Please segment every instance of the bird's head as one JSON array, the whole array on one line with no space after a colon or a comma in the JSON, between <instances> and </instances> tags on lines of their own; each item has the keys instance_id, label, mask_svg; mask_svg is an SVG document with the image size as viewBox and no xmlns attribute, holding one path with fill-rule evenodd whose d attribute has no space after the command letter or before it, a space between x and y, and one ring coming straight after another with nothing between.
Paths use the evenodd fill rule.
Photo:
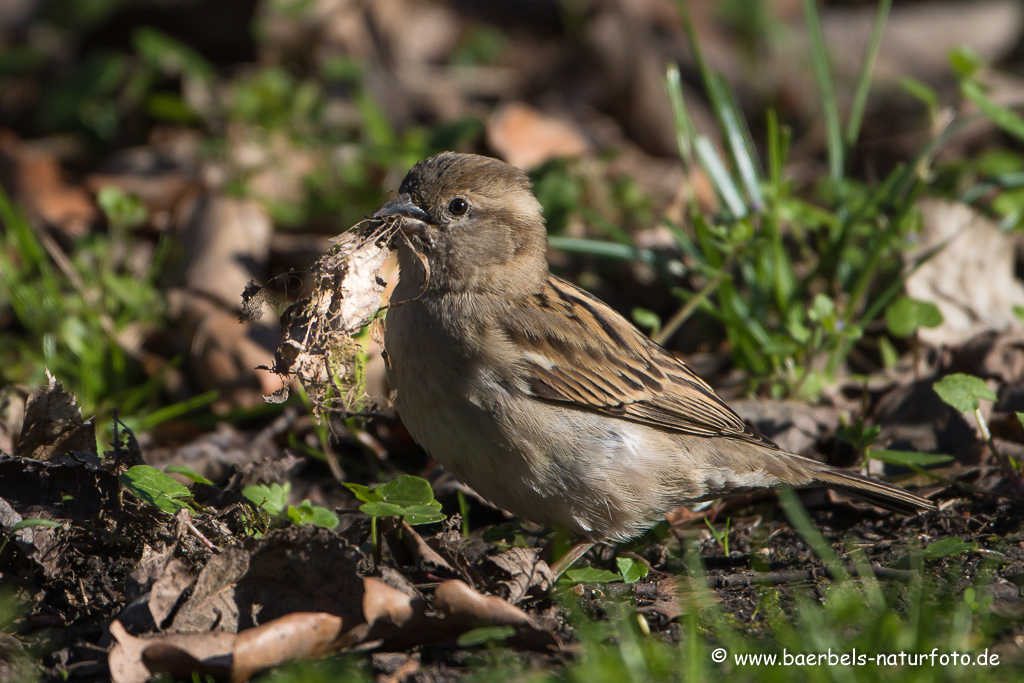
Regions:
<instances>
[{"instance_id":1,"label":"bird's head","mask_svg":"<svg viewBox=\"0 0 1024 683\"><path fill-rule=\"evenodd\" d=\"M401 185L398 196L387 202L373 215L378 218L401 217L404 239L399 237L399 258L403 273L419 264L413 251L423 255L429 268L428 289L459 291L529 292L538 289L547 274L546 253L546 232L539 202L534 197L529 180L522 171L497 159L475 155L446 152L418 162L409 172Z\"/></svg>"}]
</instances>

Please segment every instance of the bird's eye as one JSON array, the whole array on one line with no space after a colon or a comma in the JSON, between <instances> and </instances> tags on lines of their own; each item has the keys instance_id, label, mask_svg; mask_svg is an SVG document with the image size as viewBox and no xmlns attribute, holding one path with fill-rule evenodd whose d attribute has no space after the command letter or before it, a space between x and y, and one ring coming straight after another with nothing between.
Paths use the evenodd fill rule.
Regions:
<instances>
[{"instance_id":1,"label":"bird's eye","mask_svg":"<svg viewBox=\"0 0 1024 683\"><path fill-rule=\"evenodd\" d=\"M469 203L464 198L456 197L449 202L448 211L455 216L461 216L467 213L469 209Z\"/></svg>"}]
</instances>

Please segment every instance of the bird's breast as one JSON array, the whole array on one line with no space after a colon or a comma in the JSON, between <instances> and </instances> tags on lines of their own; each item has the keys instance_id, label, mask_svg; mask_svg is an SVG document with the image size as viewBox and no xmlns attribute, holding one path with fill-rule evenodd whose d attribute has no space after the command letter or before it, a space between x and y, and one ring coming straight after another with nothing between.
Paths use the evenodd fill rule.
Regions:
<instances>
[{"instance_id":1,"label":"bird's breast","mask_svg":"<svg viewBox=\"0 0 1024 683\"><path fill-rule=\"evenodd\" d=\"M500 337L485 344L471 345L430 309L414 302L388 310L384 339L390 362L388 373L399 415L416 442L461 481L498 506L532 520L594 538L626 538L638 532L665 511L679 494L686 498L687 480L693 464L674 437L658 430L565 405L540 400L524 391L503 365Z\"/></svg>"}]
</instances>

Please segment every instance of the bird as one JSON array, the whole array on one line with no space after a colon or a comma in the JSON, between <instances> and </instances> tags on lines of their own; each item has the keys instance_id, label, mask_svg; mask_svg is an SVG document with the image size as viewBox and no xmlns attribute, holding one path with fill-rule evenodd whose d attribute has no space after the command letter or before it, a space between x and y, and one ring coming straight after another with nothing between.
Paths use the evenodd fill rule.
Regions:
<instances>
[{"instance_id":1,"label":"bird","mask_svg":"<svg viewBox=\"0 0 1024 683\"><path fill-rule=\"evenodd\" d=\"M628 540L644 532L677 507L760 490L817 486L836 489L906 515L937 509L933 502L896 486L789 452L755 431L689 366L643 334L606 303L548 271L546 221L526 173L500 159L446 151L414 164L396 194L372 215L377 220L399 222L395 243L400 273L384 320L383 355L397 413L414 440L449 472L495 506L542 525L565 531L579 539L562 570L596 542Z\"/></svg>"}]
</instances>

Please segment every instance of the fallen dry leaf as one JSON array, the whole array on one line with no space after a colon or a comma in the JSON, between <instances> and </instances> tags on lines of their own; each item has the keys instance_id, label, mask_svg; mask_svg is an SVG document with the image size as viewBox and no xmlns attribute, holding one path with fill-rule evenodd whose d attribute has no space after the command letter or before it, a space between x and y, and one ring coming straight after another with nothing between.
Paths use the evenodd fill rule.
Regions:
<instances>
[{"instance_id":1,"label":"fallen dry leaf","mask_svg":"<svg viewBox=\"0 0 1024 683\"><path fill-rule=\"evenodd\" d=\"M585 154L590 148L585 137L571 121L552 117L524 103L516 102L501 107L488 118L486 128L489 143L499 156L512 165L529 171L554 158L561 157L575 157Z\"/></svg>"},{"instance_id":2,"label":"fallen dry leaf","mask_svg":"<svg viewBox=\"0 0 1024 683\"><path fill-rule=\"evenodd\" d=\"M323 528L308 525L290 527L273 532L262 539L247 538L242 544L211 557L197 579L190 598L177 612L171 628L176 631L205 631L216 627L236 631L294 612L326 611L340 616L361 613L363 594L362 580L355 573L361 554L343 539Z\"/></svg>"},{"instance_id":3,"label":"fallen dry leaf","mask_svg":"<svg viewBox=\"0 0 1024 683\"><path fill-rule=\"evenodd\" d=\"M89 194L83 187L70 184L64 179L64 172L56 155L36 144L21 141L12 133L5 130L0 136L0 170L5 171L0 179L11 191L13 198L19 202L30 215L59 230L69 237L78 238L84 236L99 218L99 212Z\"/></svg>"},{"instance_id":4,"label":"fallen dry leaf","mask_svg":"<svg viewBox=\"0 0 1024 683\"><path fill-rule=\"evenodd\" d=\"M257 673L295 659L319 656L334 649L334 643L346 627L346 621L340 617L325 613L292 613L259 626L237 633L220 630L201 633L173 633L144 638L131 637L118 620L111 623L110 632L117 642L108 659L113 683L140 683L159 673L169 673L176 678L189 678L194 674L238 682L246 681Z\"/></svg>"},{"instance_id":5,"label":"fallen dry leaf","mask_svg":"<svg viewBox=\"0 0 1024 683\"><path fill-rule=\"evenodd\" d=\"M34 392L27 401L21 433L15 452L18 455L44 461L75 451L96 451L95 425L92 421L84 422L76 398L64 390L62 384L47 372L48 385Z\"/></svg>"},{"instance_id":6,"label":"fallen dry leaf","mask_svg":"<svg viewBox=\"0 0 1024 683\"><path fill-rule=\"evenodd\" d=\"M1000 231L990 219L965 204L939 199L927 199L920 202L922 221L919 248L906 256L910 263L934 249L941 249L907 277L906 288L908 296L934 303L942 313L945 322L935 328L921 328L917 335L923 342L934 345L960 345L983 331L1021 328L1021 322L1013 313L1014 306L1024 306L1024 286L1015 274L1014 237Z\"/></svg>"},{"instance_id":7,"label":"fallen dry leaf","mask_svg":"<svg viewBox=\"0 0 1024 683\"><path fill-rule=\"evenodd\" d=\"M339 573L334 580L360 586L362 596L361 610L342 615L320 612L296 612L285 614L257 626L234 633L235 618L215 624L216 628L193 632L166 633L143 638L130 635L118 619L111 624L110 632L118 642L108 657L114 683L138 683L162 671L185 679L194 673L234 682L244 681L259 672L292 660L320 656L336 650L353 648L401 650L428 643L452 640L470 629L482 626L510 625L516 628L514 643L537 650L559 650L562 645L550 630L537 626L527 613L497 597L481 595L459 580L443 582L436 591L432 611L425 600L399 590L378 579ZM218 608L240 613L241 602L229 607L232 593L218 590L219 599L209 592L209 583L201 576L195 591L205 603L213 599ZM227 571L237 575L243 569L237 557L221 565L235 568Z\"/></svg>"},{"instance_id":8,"label":"fallen dry leaf","mask_svg":"<svg viewBox=\"0 0 1024 683\"><path fill-rule=\"evenodd\" d=\"M832 434L839 426L839 411L831 406L811 406L796 401L760 400L739 399L729 403L744 420L751 423L763 434L783 448L793 453L806 454L812 451L822 438Z\"/></svg>"},{"instance_id":9,"label":"fallen dry leaf","mask_svg":"<svg viewBox=\"0 0 1024 683\"><path fill-rule=\"evenodd\" d=\"M373 626L381 621L400 628L405 626L418 615L423 614L423 602L375 578L368 577L363 580L364 591L362 605L363 615L367 623Z\"/></svg>"},{"instance_id":10,"label":"fallen dry leaf","mask_svg":"<svg viewBox=\"0 0 1024 683\"><path fill-rule=\"evenodd\" d=\"M526 612L495 596L486 596L475 591L462 581L450 580L441 583L434 592L434 608L448 616L460 625L469 628L485 625L492 626L533 626L530 617Z\"/></svg>"},{"instance_id":11,"label":"fallen dry leaf","mask_svg":"<svg viewBox=\"0 0 1024 683\"><path fill-rule=\"evenodd\" d=\"M1002 331L988 331L977 335L969 340L959 348L952 350L951 370L975 375L985 378L994 378L1011 387L1024 387L1024 331L1016 329Z\"/></svg>"},{"instance_id":12,"label":"fallen dry leaf","mask_svg":"<svg viewBox=\"0 0 1024 683\"><path fill-rule=\"evenodd\" d=\"M192 581L187 565L182 561L174 557L175 546L165 548L158 552L151 551L147 546L144 550L144 558L126 579L125 594L130 603L128 608L117 618L127 624L135 631L155 630L160 628Z\"/></svg>"},{"instance_id":13,"label":"fallen dry leaf","mask_svg":"<svg viewBox=\"0 0 1024 683\"><path fill-rule=\"evenodd\" d=\"M191 292L201 293L227 306L237 306L237 294L252 279L263 275L269 252L273 226L266 212L256 201L213 194L197 194L181 206L178 221L181 226L181 245L186 252L179 276L180 284Z\"/></svg>"},{"instance_id":14,"label":"fallen dry leaf","mask_svg":"<svg viewBox=\"0 0 1024 683\"><path fill-rule=\"evenodd\" d=\"M655 614L668 621L674 620L683 613L679 598L679 580L673 576L654 582L638 582L631 585L637 600L638 611L642 614Z\"/></svg>"},{"instance_id":15,"label":"fallen dry leaf","mask_svg":"<svg viewBox=\"0 0 1024 683\"><path fill-rule=\"evenodd\" d=\"M245 681L258 672L293 659L317 657L332 651L339 636L346 631L352 618L348 619L325 613L293 613L272 621L260 627L246 630L238 634L234 650L233 681Z\"/></svg>"},{"instance_id":16,"label":"fallen dry leaf","mask_svg":"<svg viewBox=\"0 0 1024 683\"><path fill-rule=\"evenodd\" d=\"M554 583L554 577L547 563L540 559L540 551L533 549L515 547L496 555L489 555L484 558L484 565L502 577L498 582L507 601L512 604L517 604L528 596L545 594Z\"/></svg>"},{"instance_id":17,"label":"fallen dry leaf","mask_svg":"<svg viewBox=\"0 0 1024 683\"><path fill-rule=\"evenodd\" d=\"M108 628L116 643L108 658L111 680L115 683L144 683L154 676L155 671L183 670L186 676L196 667L203 667L203 660L211 660L205 667L205 673L223 679L229 670L231 648L238 635L227 632L166 634L150 638L141 638L130 635L119 621L114 620ZM144 660L147 650L153 668Z\"/></svg>"},{"instance_id":18,"label":"fallen dry leaf","mask_svg":"<svg viewBox=\"0 0 1024 683\"><path fill-rule=\"evenodd\" d=\"M459 576L456 571L440 553L430 546L416 530L403 520L400 526L385 536L393 555L403 551L411 556L411 562L415 563L422 571L432 576Z\"/></svg>"}]
</instances>

